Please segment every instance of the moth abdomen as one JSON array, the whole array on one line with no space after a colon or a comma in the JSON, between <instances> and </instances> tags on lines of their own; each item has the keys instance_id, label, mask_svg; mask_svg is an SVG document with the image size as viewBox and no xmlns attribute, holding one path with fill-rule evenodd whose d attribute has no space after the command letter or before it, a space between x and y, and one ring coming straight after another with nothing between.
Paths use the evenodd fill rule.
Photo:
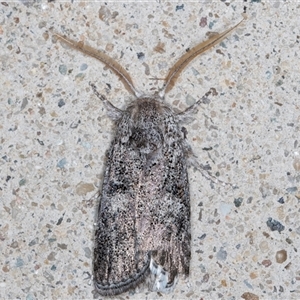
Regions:
<instances>
[{"instance_id":1,"label":"moth abdomen","mask_svg":"<svg viewBox=\"0 0 300 300\"><path fill-rule=\"evenodd\" d=\"M153 289L154 291L158 291L166 293L168 293L172 292L176 285L177 281L177 276L172 276L172 280L170 280L169 272L166 271L162 266L157 264L154 260L155 259L151 258L150 266L150 270L153 275L155 275L156 278L153 285Z\"/></svg>"}]
</instances>

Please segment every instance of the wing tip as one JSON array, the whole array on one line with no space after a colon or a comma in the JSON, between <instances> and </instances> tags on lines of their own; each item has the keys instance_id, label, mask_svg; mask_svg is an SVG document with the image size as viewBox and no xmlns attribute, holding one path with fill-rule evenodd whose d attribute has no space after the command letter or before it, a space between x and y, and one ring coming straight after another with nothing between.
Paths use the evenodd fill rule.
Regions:
<instances>
[{"instance_id":1,"label":"wing tip","mask_svg":"<svg viewBox=\"0 0 300 300\"><path fill-rule=\"evenodd\" d=\"M144 281L147 276L149 275L150 271L149 267L150 263L150 258L148 261L140 271L132 276L117 282L101 282L94 278L94 282L95 290L102 296L114 296L128 291L135 288Z\"/></svg>"}]
</instances>

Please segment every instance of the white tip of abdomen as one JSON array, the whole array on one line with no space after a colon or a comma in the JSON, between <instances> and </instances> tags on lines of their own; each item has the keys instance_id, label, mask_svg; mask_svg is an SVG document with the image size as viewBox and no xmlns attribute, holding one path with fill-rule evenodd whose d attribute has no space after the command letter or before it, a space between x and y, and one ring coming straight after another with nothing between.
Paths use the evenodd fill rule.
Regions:
<instances>
[{"instance_id":1,"label":"white tip of abdomen","mask_svg":"<svg viewBox=\"0 0 300 300\"><path fill-rule=\"evenodd\" d=\"M173 291L175 287L178 280L176 276L172 282L169 282L169 274L162 266L157 264L151 256L150 266L150 270L153 275L155 275L155 281L153 287L153 291L165 293L169 293Z\"/></svg>"}]
</instances>

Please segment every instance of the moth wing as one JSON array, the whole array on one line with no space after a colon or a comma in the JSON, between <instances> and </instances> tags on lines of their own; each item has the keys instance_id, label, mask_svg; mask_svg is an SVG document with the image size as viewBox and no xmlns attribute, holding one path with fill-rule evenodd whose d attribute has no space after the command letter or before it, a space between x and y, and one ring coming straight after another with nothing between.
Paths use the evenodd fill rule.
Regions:
<instances>
[{"instance_id":1,"label":"moth wing","mask_svg":"<svg viewBox=\"0 0 300 300\"><path fill-rule=\"evenodd\" d=\"M164 292L167 292L175 286L177 274L189 275L190 254L190 200L186 158L185 150L182 136L179 131L173 116L171 112L170 115L165 115L169 122L163 122L164 126L163 131L168 134L164 136L164 140L160 149L153 153L154 158L150 156L144 166L144 170L139 191L137 217L137 231L139 234L139 248L143 251L151 251L151 262L150 266L151 272L156 275L156 279L154 289ZM145 202L145 195L147 199Z\"/></svg>"},{"instance_id":2,"label":"moth wing","mask_svg":"<svg viewBox=\"0 0 300 300\"><path fill-rule=\"evenodd\" d=\"M149 252L138 250L136 224L136 201L138 185L138 178L142 164L137 152L124 146L124 142L120 137L128 136L128 121L123 118L120 122L117 129L118 135L114 140L108 152L102 192L100 198L97 226L95 237L94 264L94 270L95 286L98 292L102 295L114 295L119 294L137 286L145 277L149 273L150 257Z\"/></svg>"}]
</instances>

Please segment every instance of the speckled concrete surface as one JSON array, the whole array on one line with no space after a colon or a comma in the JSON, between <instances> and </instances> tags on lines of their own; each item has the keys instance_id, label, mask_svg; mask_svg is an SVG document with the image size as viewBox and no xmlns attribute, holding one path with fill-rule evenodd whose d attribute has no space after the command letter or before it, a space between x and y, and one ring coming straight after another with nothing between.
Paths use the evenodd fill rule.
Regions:
<instances>
[{"instance_id":1,"label":"speckled concrete surface","mask_svg":"<svg viewBox=\"0 0 300 300\"><path fill-rule=\"evenodd\" d=\"M168 70L187 49L207 38L207 33L213 31L220 32L241 20L241 14L246 7L248 19L227 39L211 51L193 61L182 74L166 101L179 109L183 109L212 89L213 93L208 104L202 105L193 123L187 126L188 138L200 163L210 165L213 173L226 182L234 184L237 188L212 183L195 170L189 170L192 207L192 250L191 275L188 281L180 281L175 292L169 295L146 292L124 293L116 299L300 299L300 205L300 150L300 104L299 47L300 35L299 2L234 1L178 2L103 3L82 2L73 4L36 1L8 2L0 3L1 116L0 133L1 172L0 193L0 299L91 299L98 296L93 293L92 276L93 226L97 204L93 197L101 184L104 156L113 133L112 123L105 114L104 108L91 91L88 82L92 81L116 106L123 107L132 99L116 76L100 63L54 41L49 32L49 28L103 50L116 59L128 70L140 90L150 92L159 87L162 82L149 79L165 76Z\"/></svg>"}]
</instances>

